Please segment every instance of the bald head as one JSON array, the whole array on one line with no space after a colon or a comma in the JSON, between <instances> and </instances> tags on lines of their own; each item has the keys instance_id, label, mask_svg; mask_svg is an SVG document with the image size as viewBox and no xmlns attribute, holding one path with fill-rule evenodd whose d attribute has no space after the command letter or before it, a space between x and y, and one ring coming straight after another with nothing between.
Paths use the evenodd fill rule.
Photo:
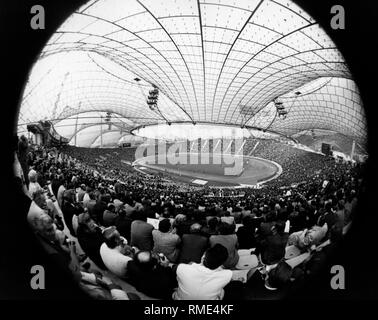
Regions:
<instances>
[{"instance_id":1,"label":"bald head","mask_svg":"<svg viewBox=\"0 0 378 320\"><path fill-rule=\"evenodd\" d=\"M195 223L191 225L190 230L191 233L199 233L201 230L202 226L198 223Z\"/></svg>"},{"instance_id":2,"label":"bald head","mask_svg":"<svg viewBox=\"0 0 378 320\"><path fill-rule=\"evenodd\" d=\"M136 256L135 259L135 261L140 268L144 270L149 270L153 269L157 261L153 257L151 252L149 251L139 251Z\"/></svg>"},{"instance_id":3,"label":"bald head","mask_svg":"<svg viewBox=\"0 0 378 320\"><path fill-rule=\"evenodd\" d=\"M151 252L147 251L142 251L137 255L137 259L140 264L141 262L141 264L150 262L152 258Z\"/></svg>"}]
</instances>

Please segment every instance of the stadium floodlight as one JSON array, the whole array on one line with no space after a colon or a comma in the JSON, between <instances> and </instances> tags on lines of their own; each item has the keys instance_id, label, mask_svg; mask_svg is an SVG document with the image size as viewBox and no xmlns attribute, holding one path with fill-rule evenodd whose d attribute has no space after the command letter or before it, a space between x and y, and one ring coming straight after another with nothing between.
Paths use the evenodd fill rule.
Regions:
<instances>
[{"instance_id":1,"label":"stadium floodlight","mask_svg":"<svg viewBox=\"0 0 378 320\"><path fill-rule=\"evenodd\" d=\"M279 118L281 118L285 119L288 113L285 109L285 107L281 101L278 101L278 97L274 99L273 102L276 108L277 112Z\"/></svg>"}]
</instances>

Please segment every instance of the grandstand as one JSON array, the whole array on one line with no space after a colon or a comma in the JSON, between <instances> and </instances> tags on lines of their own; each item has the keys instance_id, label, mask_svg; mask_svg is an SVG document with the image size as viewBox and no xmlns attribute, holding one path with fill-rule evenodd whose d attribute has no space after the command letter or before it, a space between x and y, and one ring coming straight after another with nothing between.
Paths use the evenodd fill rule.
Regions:
<instances>
[{"instance_id":1,"label":"grandstand","mask_svg":"<svg viewBox=\"0 0 378 320\"><path fill-rule=\"evenodd\" d=\"M92 1L77 9L58 29L45 46L30 73L21 104L17 129L18 147L15 157L15 172L20 185L30 202L27 219L41 243L60 257L65 267L77 278L81 288L93 298L108 299L218 300L239 299L282 298L316 275L314 264L319 263L319 251L328 258L351 225L358 198L364 187L362 158L366 158L366 120L358 88L343 57L332 40L312 17L291 1L212 1L170 0L165 2L128 0ZM321 151L324 143L331 145L333 151L346 156L334 157ZM210 281L211 285L202 287L201 282Z\"/></svg>"}]
</instances>

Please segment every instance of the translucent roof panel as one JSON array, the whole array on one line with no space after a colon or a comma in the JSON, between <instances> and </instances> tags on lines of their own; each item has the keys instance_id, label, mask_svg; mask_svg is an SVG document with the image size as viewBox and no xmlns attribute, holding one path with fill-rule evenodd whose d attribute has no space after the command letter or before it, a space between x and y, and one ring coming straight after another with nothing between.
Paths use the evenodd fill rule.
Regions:
<instances>
[{"instance_id":1,"label":"translucent roof panel","mask_svg":"<svg viewBox=\"0 0 378 320\"><path fill-rule=\"evenodd\" d=\"M284 134L291 134L297 130L313 126L329 127L329 115L338 117L334 128L359 139L365 135L366 128L361 103L343 95L347 92L359 95L343 57L330 38L315 20L290 0L93 0L82 6L62 24L48 42L31 72L23 97L20 115L20 124L46 119L56 121L90 111L115 113L128 120L134 128L145 125L172 122L195 122L227 124L265 128L269 126ZM334 82L324 88L344 88L335 94L339 97L337 103L323 91L298 98L304 104L300 106L295 103L287 120L277 121L273 101L277 97L285 97L290 100L289 93L309 84L323 86L317 82L332 78ZM152 110L146 105L146 96L154 86L160 91L158 107Z\"/></svg>"},{"instance_id":2,"label":"translucent roof panel","mask_svg":"<svg viewBox=\"0 0 378 320\"><path fill-rule=\"evenodd\" d=\"M358 89L352 80L341 78L326 78L321 81L317 81L316 85L322 85L310 91L306 91L311 88L311 84L302 88L300 88L295 92L301 93L293 97L288 94L288 97L280 97L288 113L286 119L277 119L271 126L272 129L290 136L303 130L316 128L317 129L332 130L355 138L360 141L366 140L366 120L361 100Z\"/></svg>"},{"instance_id":3,"label":"translucent roof panel","mask_svg":"<svg viewBox=\"0 0 378 320\"><path fill-rule=\"evenodd\" d=\"M85 112L72 116L63 120L60 120L55 123L54 127L58 134L69 139L71 144L75 145L75 136L80 132L88 128L93 127L97 127L98 134L102 133L101 132L101 125L107 125L111 130L115 130L119 131L121 135L128 134L135 125L134 122L115 113L110 113L108 118L108 113L104 112Z\"/></svg>"}]
</instances>

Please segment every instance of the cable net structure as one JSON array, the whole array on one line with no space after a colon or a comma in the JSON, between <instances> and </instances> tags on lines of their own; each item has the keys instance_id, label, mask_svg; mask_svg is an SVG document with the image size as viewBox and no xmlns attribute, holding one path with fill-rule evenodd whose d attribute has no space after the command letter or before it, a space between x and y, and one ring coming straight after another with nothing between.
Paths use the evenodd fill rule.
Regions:
<instances>
[{"instance_id":1,"label":"cable net structure","mask_svg":"<svg viewBox=\"0 0 378 320\"><path fill-rule=\"evenodd\" d=\"M18 125L19 134L25 132L28 124L42 120L49 120L59 134L80 146L97 146L99 139L117 141L131 135L134 129L149 125L179 123L198 123L237 126L243 128L258 128L291 137L305 130L318 129L335 131L361 143L366 139L366 120L359 92L345 61L335 44L316 21L292 1L286 0L92 0L76 10L58 29L49 40L32 69L22 99ZM157 102L152 105L147 103L151 90L158 92ZM278 115L276 101L282 103L285 113L282 117Z\"/></svg>"}]
</instances>

